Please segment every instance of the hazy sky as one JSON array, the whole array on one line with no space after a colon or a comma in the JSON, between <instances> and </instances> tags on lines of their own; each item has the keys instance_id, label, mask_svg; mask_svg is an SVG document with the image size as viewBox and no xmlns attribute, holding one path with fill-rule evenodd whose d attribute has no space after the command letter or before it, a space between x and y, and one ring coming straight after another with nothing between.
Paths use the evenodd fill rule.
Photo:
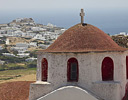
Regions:
<instances>
[{"instance_id":1,"label":"hazy sky","mask_svg":"<svg viewBox=\"0 0 128 100\"><path fill-rule=\"evenodd\" d=\"M45 11L60 10L64 11L66 10L70 10L83 8L90 9L128 9L128 0L0 0L0 10L3 11L17 11L17 10L21 11L25 10L29 10L38 11L36 10Z\"/></svg>"},{"instance_id":2,"label":"hazy sky","mask_svg":"<svg viewBox=\"0 0 128 100\"><path fill-rule=\"evenodd\" d=\"M85 14L85 22L89 23L98 27L107 33L117 33L121 31L127 31L128 33L128 0L0 0L0 23L7 23L11 21L16 18L20 18L29 17L33 18L36 22L44 24L46 24L49 22L55 24L55 25L64 27L68 28L80 22L80 15L79 17L80 9L83 8L84 8Z\"/></svg>"}]
</instances>

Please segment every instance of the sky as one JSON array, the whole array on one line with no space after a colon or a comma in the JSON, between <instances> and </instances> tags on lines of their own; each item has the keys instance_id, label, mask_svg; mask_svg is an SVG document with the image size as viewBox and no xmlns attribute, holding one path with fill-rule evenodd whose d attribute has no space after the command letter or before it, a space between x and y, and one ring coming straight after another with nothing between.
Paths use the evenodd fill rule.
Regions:
<instances>
[{"instance_id":1,"label":"sky","mask_svg":"<svg viewBox=\"0 0 128 100\"><path fill-rule=\"evenodd\" d=\"M84 8L85 14L85 22L88 23L89 23L98 27L107 33L117 33L121 31L128 31L128 8L127 3L128 5L128 0L0 0L0 23L6 23L16 18L28 17L32 17L37 23L47 24L49 22L57 25L63 27L68 28L78 23L80 23L80 15L79 17L80 9L83 8Z\"/></svg>"},{"instance_id":2,"label":"sky","mask_svg":"<svg viewBox=\"0 0 128 100\"><path fill-rule=\"evenodd\" d=\"M90 9L100 9L98 8L103 9L126 9L128 8L127 3L128 5L128 0L0 0L0 10L7 11L14 11L18 10L22 11L27 10L36 10L34 11L38 10L43 11L63 10L80 9L82 7L84 7Z\"/></svg>"}]
</instances>

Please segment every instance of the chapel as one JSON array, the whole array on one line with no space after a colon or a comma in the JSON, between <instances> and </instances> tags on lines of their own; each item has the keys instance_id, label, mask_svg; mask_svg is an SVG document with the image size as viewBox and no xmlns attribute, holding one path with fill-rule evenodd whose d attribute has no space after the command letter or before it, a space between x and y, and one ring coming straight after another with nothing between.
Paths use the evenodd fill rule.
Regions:
<instances>
[{"instance_id":1,"label":"chapel","mask_svg":"<svg viewBox=\"0 0 128 100\"><path fill-rule=\"evenodd\" d=\"M37 62L37 78L36 82L30 85L29 100L128 100L128 52L126 48L121 47L112 40L111 37L98 28L90 24L86 23L84 23L84 14L85 16L83 9L81 9L81 14L80 12L81 19L81 23L75 25L67 30L61 35L59 36L57 40L46 49L37 52L38 57Z\"/></svg>"}]
</instances>

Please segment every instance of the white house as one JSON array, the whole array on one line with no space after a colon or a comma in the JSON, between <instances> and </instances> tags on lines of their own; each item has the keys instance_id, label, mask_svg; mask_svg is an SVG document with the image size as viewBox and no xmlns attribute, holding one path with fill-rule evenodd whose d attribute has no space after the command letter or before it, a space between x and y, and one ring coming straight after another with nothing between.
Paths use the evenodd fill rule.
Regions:
<instances>
[{"instance_id":1,"label":"white house","mask_svg":"<svg viewBox=\"0 0 128 100\"><path fill-rule=\"evenodd\" d=\"M6 30L0 30L0 34L6 34Z\"/></svg>"},{"instance_id":2,"label":"white house","mask_svg":"<svg viewBox=\"0 0 128 100\"><path fill-rule=\"evenodd\" d=\"M2 48L4 47L0 46L0 50L4 49Z\"/></svg>"},{"instance_id":3,"label":"white house","mask_svg":"<svg viewBox=\"0 0 128 100\"><path fill-rule=\"evenodd\" d=\"M11 48L13 50L19 51L17 52L20 54L26 52L28 48L28 44L26 43L16 43L16 46Z\"/></svg>"},{"instance_id":4,"label":"white house","mask_svg":"<svg viewBox=\"0 0 128 100\"><path fill-rule=\"evenodd\" d=\"M28 45L30 46L37 47L37 42L30 42Z\"/></svg>"},{"instance_id":5,"label":"white house","mask_svg":"<svg viewBox=\"0 0 128 100\"><path fill-rule=\"evenodd\" d=\"M38 44L38 46L44 49L48 48L50 46L48 45L42 44Z\"/></svg>"},{"instance_id":6,"label":"white house","mask_svg":"<svg viewBox=\"0 0 128 100\"><path fill-rule=\"evenodd\" d=\"M65 29L61 29L59 30L55 30L55 33L61 34L65 32L67 30Z\"/></svg>"},{"instance_id":7,"label":"white house","mask_svg":"<svg viewBox=\"0 0 128 100\"><path fill-rule=\"evenodd\" d=\"M98 28L94 26L89 24L83 23L83 17L84 13L81 13L81 23L74 26L65 31L53 44L46 49L38 52L37 65L37 78L36 82L31 84L30 89L29 100L128 100L128 52L126 48L123 48L119 46L106 34L101 30Z\"/></svg>"},{"instance_id":8,"label":"white house","mask_svg":"<svg viewBox=\"0 0 128 100\"><path fill-rule=\"evenodd\" d=\"M22 22L20 21L23 20L23 18L18 18L14 21L18 22Z\"/></svg>"},{"instance_id":9,"label":"white house","mask_svg":"<svg viewBox=\"0 0 128 100\"><path fill-rule=\"evenodd\" d=\"M0 60L0 65L2 65L6 62L5 61Z\"/></svg>"},{"instance_id":10,"label":"white house","mask_svg":"<svg viewBox=\"0 0 128 100\"><path fill-rule=\"evenodd\" d=\"M8 37L6 40L6 45L9 45L10 43L10 41Z\"/></svg>"},{"instance_id":11,"label":"white house","mask_svg":"<svg viewBox=\"0 0 128 100\"><path fill-rule=\"evenodd\" d=\"M4 56L15 57L15 55L10 53L2 53Z\"/></svg>"},{"instance_id":12,"label":"white house","mask_svg":"<svg viewBox=\"0 0 128 100\"><path fill-rule=\"evenodd\" d=\"M44 36L41 35L43 34L36 34L33 38L33 39L46 40Z\"/></svg>"},{"instance_id":13,"label":"white house","mask_svg":"<svg viewBox=\"0 0 128 100\"><path fill-rule=\"evenodd\" d=\"M52 28L57 26L50 23L48 23L47 26L48 27Z\"/></svg>"},{"instance_id":14,"label":"white house","mask_svg":"<svg viewBox=\"0 0 128 100\"><path fill-rule=\"evenodd\" d=\"M46 29L38 27L31 27L31 30L34 31L46 31Z\"/></svg>"},{"instance_id":15,"label":"white house","mask_svg":"<svg viewBox=\"0 0 128 100\"><path fill-rule=\"evenodd\" d=\"M7 32L7 36L13 36L13 34L14 30L10 29L8 29Z\"/></svg>"},{"instance_id":16,"label":"white house","mask_svg":"<svg viewBox=\"0 0 128 100\"><path fill-rule=\"evenodd\" d=\"M31 54L29 53L20 53L16 55L20 57L20 58L27 57Z\"/></svg>"},{"instance_id":17,"label":"white house","mask_svg":"<svg viewBox=\"0 0 128 100\"><path fill-rule=\"evenodd\" d=\"M126 32L121 32L118 34L122 35L126 35Z\"/></svg>"},{"instance_id":18,"label":"white house","mask_svg":"<svg viewBox=\"0 0 128 100\"><path fill-rule=\"evenodd\" d=\"M59 37L59 33L51 32L50 31L49 38L52 39L57 39Z\"/></svg>"},{"instance_id":19,"label":"white house","mask_svg":"<svg viewBox=\"0 0 128 100\"><path fill-rule=\"evenodd\" d=\"M25 61L30 62L35 61L33 60L37 60L37 58L32 58L34 57L25 59Z\"/></svg>"},{"instance_id":20,"label":"white house","mask_svg":"<svg viewBox=\"0 0 128 100\"><path fill-rule=\"evenodd\" d=\"M30 38L34 38L32 37L36 36L36 33L34 33L31 31L27 31L26 33L22 33L22 37Z\"/></svg>"},{"instance_id":21,"label":"white house","mask_svg":"<svg viewBox=\"0 0 128 100\"><path fill-rule=\"evenodd\" d=\"M18 30L14 32L13 35L13 36L20 37L22 36L23 32L20 30Z\"/></svg>"}]
</instances>

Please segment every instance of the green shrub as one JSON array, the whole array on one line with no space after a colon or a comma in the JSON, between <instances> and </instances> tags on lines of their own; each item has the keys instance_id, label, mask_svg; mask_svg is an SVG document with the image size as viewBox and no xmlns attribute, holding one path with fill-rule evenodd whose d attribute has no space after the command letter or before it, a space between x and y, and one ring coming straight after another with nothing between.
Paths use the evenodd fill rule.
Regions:
<instances>
[{"instance_id":1,"label":"green shrub","mask_svg":"<svg viewBox=\"0 0 128 100\"><path fill-rule=\"evenodd\" d=\"M36 68L37 64L37 61L32 61L34 62L29 62L27 65L28 68Z\"/></svg>"},{"instance_id":2,"label":"green shrub","mask_svg":"<svg viewBox=\"0 0 128 100\"><path fill-rule=\"evenodd\" d=\"M37 57L37 53L36 55L37 50L30 52L30 57L38 58Z\"/></svg>"},{"instance_id":3,"label":"green shrub","mask_svg":"<svg viewBox=\"0 0 128 100\"><path fill-rule=\"evenodd\" d=\"M1 40L0 39L0 44L5 44L5 41Z\"/></svg>"},{"instance_id":4,"label":"green shrub","mask_svg":"<svg viewBox=\"0 0 128 100\"><path fill-rule=\"evenodd\" d=\"M4 65L0 65L0 71L4 71L5 70L5 66Z\"/></svg>"},{"instance_id":5,"label":"green shrub","mask_svg":"<svg viewBox=\"0 0 128 100\"><path fill-rule=\"evenodd\" d=\"M14 78L12 77L9 77L5 78L0 78L0 80L9 80Z\"/></svg>"},{"instance_id":6,"label":"green shrub","mask_svg":"<svg viewBox=\"0 0 128 100\"><path fill-rule=\"evenodd\" d=\"M27 58L23 58L11 57L1 55L0 58L2 60L9 63L20 63L25 62L25 59Z\"/></svg>"},{"instance_id":7,"label":"green shrub","mask_svg":"<svg viewBox=\"0 0 128 100\"><path fill-rule=\"evenodd\" d=\"M25 69L25 67L21 66L11 66L13 67L9 67L8 70L12 70L21 69Z\"/></svg>"},{"instance_id":8,"label":"green shrub","mask_svg":"<svg viewBox=\"0 0 128 100\"><path fill-rule=\"evenodd\" d=\"M6 70L11 70L22 69L26 69L27 68L26 65L21 65L13 63L7 63L9 64L5 64L1 66L1 71Z\"/></svg>"}]
</instances>

